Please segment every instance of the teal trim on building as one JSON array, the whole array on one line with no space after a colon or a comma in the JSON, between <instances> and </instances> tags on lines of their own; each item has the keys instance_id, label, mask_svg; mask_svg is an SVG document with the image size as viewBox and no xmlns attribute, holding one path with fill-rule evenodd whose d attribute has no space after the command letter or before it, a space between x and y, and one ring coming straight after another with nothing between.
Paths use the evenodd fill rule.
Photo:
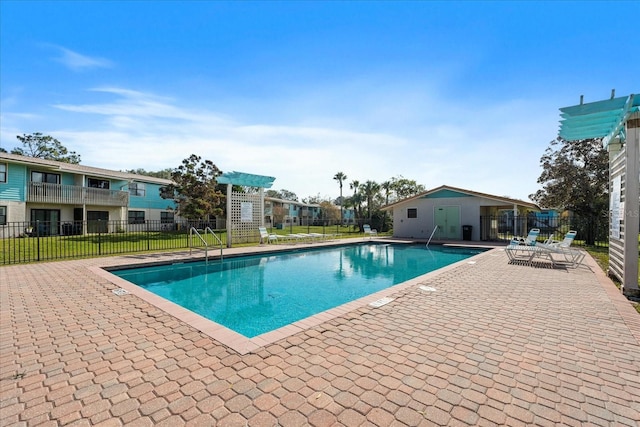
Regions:
<instances>
[{"instance_id":1,"label":"teal trim on building","mask_svg":"<svg viewBox=\"0 0 640 427\"><path fill-rule=\"evenodd\" d=\"M173 200L161 199L160 188L170 183L170 180L103 169L5 153L0 153L0 163L6 165L7 182L0 182L0 205L4 202L25 202L27 207L10 207L14 218L24 221L29 220L29 214L32 209L58 210L62 212L62 221L69 221L75 218L75 210L84 206L93 211L108 211L115 216L126 220L126 212L123 216L121 209L128 209L153 211L148 217L160 219L160 211L175 210L176 206ZM40 174L36 176L37 182L31 182L35 172Z\"/></svg>"},{"instance_id":2,"label":"teal trim on building","mask_svg":"<svg viewBox=\"0 0 640 427\"><path fill-rule=\"evenodd\" d=\"M7 183L0 183L0 200L24 202L26 199L26 180L27 174L26 170L27 168L23 165L8 163L7 166Z\"/></svg>"},{"instance_id":3,"label":"teal trim on building","mask_svg":"<svg viewBox=\"0 0 640 427\"><path fill-rule=\"evenodd\" d=\"M133 195L130 190L129 201L129 207L136 209L160 209L162 210L175 209L175 204L173 200L163 199L160 196L160 191L161 185L139 182L145 185L144 196Z\"/></svg>"},{"instance_id":4,"label":"teal trim on building","mask_svg":"<svg viewBox=\"0 0 640 427\"><path fill-rule=\"evenodd\" d=\"M475 197L472 195L468 194L451 190L448 190L444 189L446 190L441 190L431 194L429 194L421 198L427 199L444 198L448 198L471 197Z\"/></svg>"}]
</instances>

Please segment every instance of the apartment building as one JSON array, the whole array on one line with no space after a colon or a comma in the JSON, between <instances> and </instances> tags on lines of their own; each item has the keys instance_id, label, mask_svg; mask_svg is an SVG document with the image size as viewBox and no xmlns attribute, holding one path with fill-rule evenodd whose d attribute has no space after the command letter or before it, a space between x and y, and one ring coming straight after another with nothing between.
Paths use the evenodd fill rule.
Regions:
<instances>
[{"instance_id":1,"label":"apartment building","mask_svg":"<svg viewBox=\"0 0 640 427\"><path fill-rule=\"evenodd\" d=\"M174 223L174 204L172 200L161 199L159 190L163 186L169 184L170 180L92 167L6 153L0 153L0 228L10 223L25 222L25 233L34 232L33 227L38 226L36 232L40 235L83 234L89 232L114 232L108 227L123 227L117 221L129 228L141 224L157 223L158 225Z\"/></svg>"}]
</instances>

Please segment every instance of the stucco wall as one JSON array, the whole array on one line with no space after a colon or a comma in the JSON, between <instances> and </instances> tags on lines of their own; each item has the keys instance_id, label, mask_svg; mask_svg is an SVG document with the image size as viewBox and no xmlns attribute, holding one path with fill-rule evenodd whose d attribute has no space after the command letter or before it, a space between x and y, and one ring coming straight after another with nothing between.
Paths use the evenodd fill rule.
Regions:
<instances>
[{"instance_id":1,"label":"stucco wall","mask_svg":"<svg viewBox=\"0 0 640 427\"><path fill-rule=\"evenodd\" d=\"M461 197L449 197L423 198L410 201L400 204L393 208L393 236L400 238L428 239L433 231L435 224L435 210L441 207L454 206L459 208L459 216L457 237L452 237L451 240L463 240L462 225L472 225L472 240L480 240L480 225L481 207L492 206L504 206L504 204L489 199L471 196L463 196ZM407 212L409 208L417 208L417 218L407 218Z\"/></svg>"}]
</instances>

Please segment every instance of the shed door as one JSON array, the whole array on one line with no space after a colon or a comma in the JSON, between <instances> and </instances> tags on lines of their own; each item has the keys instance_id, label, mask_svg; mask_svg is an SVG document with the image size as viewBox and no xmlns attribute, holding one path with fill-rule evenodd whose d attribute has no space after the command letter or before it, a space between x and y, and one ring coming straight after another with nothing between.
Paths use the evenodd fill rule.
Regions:
<instances>
[{"instance_id":1,"label":"shed door","mask_svg":"<svg viewBox=\"0 0 640 427\"><path fill-rule=\"evenodd\" d=\"M459 206L442 206L435 208L435 223L438 228L436 235L443 239L461 239L460 228L460 210Z\"/></svg>"}]
</instances>

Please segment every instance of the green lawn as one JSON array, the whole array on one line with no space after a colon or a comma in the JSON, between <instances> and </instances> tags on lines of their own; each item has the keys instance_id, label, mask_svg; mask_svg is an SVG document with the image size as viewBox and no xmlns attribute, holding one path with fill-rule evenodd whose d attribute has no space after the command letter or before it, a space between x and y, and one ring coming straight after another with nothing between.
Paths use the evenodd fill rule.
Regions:
<instances>
[{"instance_id":1,"label":"green lawn","mask_svg":"<svg viewBox=\"0 0 640 427\"><path fill-rule=\"evenodd\" d=\"M144 252L189 250L189 234L183 231L150 231L148 232L102 233L73 236L56 236L34 237L0 239L0 265L31 262L77 258L82 258ZM364 236L359 230L352 227L295 226L282 229L269 229L271 233L282 235L293 233L306 233L339 234L341 238L358 237ZM225 248L227 243L227 235L225 230L215 230L217 238L208 233L202 235L210 250L214 250L220 247L220 240ZM235 238L233 242L233 247L255 245L259 237L256 229L255 235ZM205 248L204 244L197 236L193 236L193 248Z\"/></svg>"}]
</instances>

